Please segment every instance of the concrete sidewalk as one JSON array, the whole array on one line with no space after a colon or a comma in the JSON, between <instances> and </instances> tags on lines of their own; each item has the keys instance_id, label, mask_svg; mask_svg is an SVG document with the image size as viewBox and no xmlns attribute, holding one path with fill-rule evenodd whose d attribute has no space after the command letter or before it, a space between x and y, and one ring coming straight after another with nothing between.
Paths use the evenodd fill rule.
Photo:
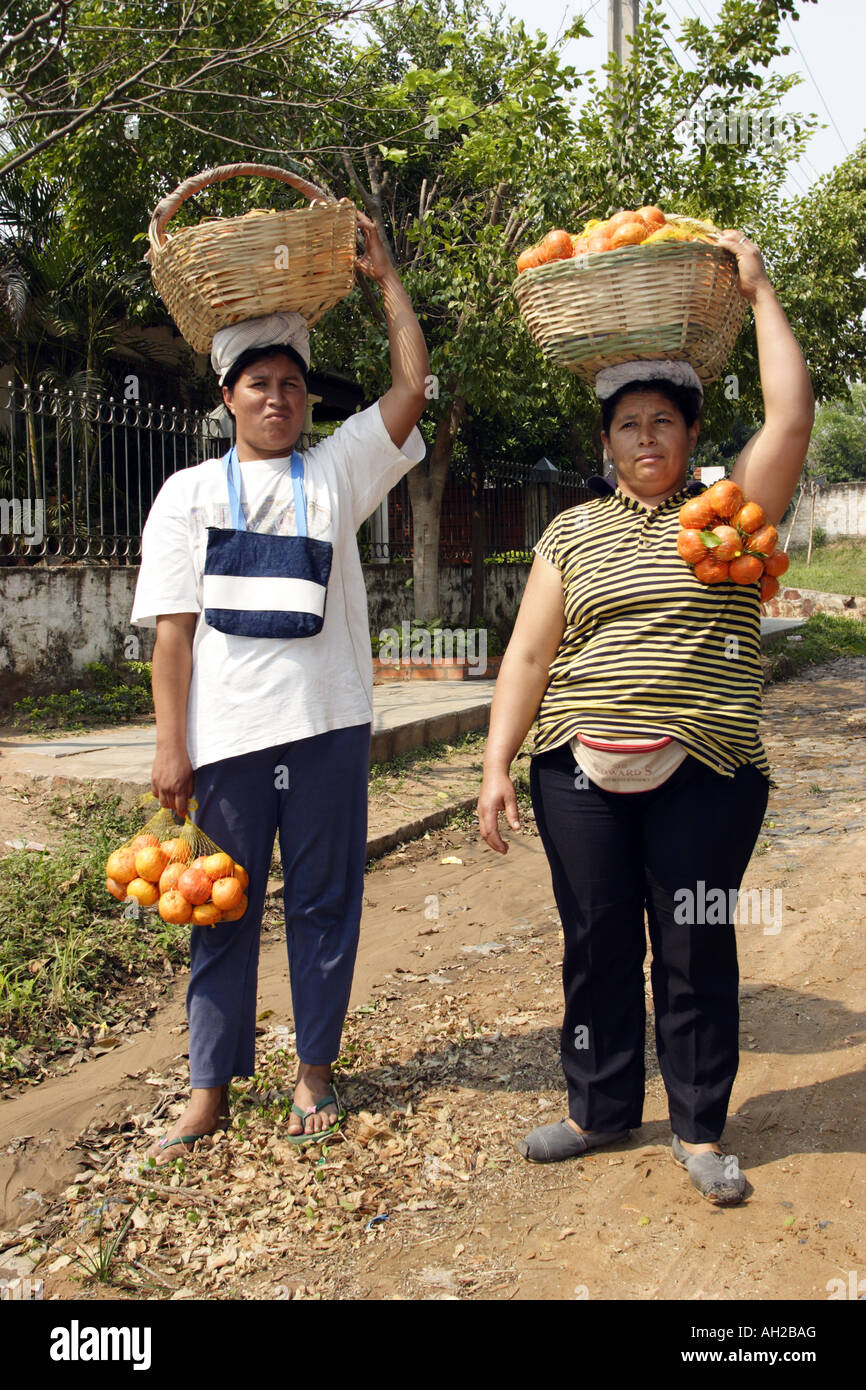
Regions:
<instances>
[{"instance_id":1,"label":"concrete sidewalk","mask_svg":"<svg viewBox=\"0 0 866 1390\"><path fill-rule=\"evenodd\" d=\"M144 723L51 738L27 736L0 739L0 778L5 784L20 776L51 781L109 780L116 785L143 791L149 790L156 735L154 722ZM374 687L374 713L371 762L387 762L396 755L438 740L451 741L466 732L487 728L494 680L475 679L463 681L405 681Z\"/></svg>"}]
</instances>

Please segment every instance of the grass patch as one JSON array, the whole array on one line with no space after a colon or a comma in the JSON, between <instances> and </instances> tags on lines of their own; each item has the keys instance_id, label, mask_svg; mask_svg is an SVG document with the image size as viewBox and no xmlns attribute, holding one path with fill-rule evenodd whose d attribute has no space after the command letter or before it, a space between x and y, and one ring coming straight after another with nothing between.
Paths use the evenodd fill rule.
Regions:
<instances>
[{"instance_id":1,"label":"grass patch","mask_svg":"<svg viewBox=\"0 0 866 1390\"><path fill-rule=\"evenodd\" d=\"M131 906L114 902L105 891L105 861L109 852L140 829L141 812L122 812L119 797L93 791L69 805L58 800L51 807L55 816L64 813L69 822L58 846L47 852L16 850L0 859L0 900L4 904L0 932L0 1079L14 1079L28 1069L16 1055L24 1045L53 1048L123 1017L122 991L137 975L151 973L155 962L185 960L187 949L187 929L166 924L154 913L131 914Z\"/></svg>"},{"instance_id":2,"label":"grass patch","mask_svg":"<svg viewBox=\"0 0 866 1390\"><path fill-rule=\"evenodd\" d=\"M487 730L469 731L452 742L436 740L426 746L411 750L395 756L390 762L370 764L369 789L371 795L399 786L409 777L429 766L456 753L478 748L480 752L486 742Z\"/></svg>"},{"instance_id":3,"label":"grass patch","mask_svg":"<svg viewBox=\"0 0 866 1390\"><path fill-rule=\"evenodd\" d=\"M15 703L13 708L15 726L34 733L51 731L62 732L125 723L153 713L151 685L151 663L131 661L117 670L98 662L87 664L81 687L67 692L25 698Z\"/></svg>"},{"instance_id":4,"label":"grass patch","mask_svg":"<svg viewBox=\"0 0 866 1390\"><path fill-rule=\"evenodd\" d=\"M795 676L806 667L827 663L837 659L866 656L866 624L858 619L815 614L797 632L787 636L800 637L800 641L787 640L777 649L771 649L764 657L765 683L769 684Z\"/></svg>"},{"instance_id":5,"label":"grass patch","mask_svg":"<svg viewBox=\"0 0 866 1390\"><path fill-rule=\"evenodd\" d=\"M813 550L811 566L806 565L806 548L799 548L790 552L791 563L789 569L780 581L783 586L812 589L822 592L846 595L866 596L866 541L854 538L848 538L821 545Z\"/></svg>"}]
</instances>

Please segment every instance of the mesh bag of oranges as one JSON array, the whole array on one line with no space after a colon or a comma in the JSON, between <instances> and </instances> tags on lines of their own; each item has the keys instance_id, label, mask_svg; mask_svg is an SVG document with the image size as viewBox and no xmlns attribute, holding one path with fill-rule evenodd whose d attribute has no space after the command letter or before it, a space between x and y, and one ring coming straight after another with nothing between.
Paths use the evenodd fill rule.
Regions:
<instances>
[{"instance_id":1,"label":"mesh bag of oranges","mask_svg":"<svg viewBox=\"0 0 866 1390\"><path fill-rule=\"evenodd\" d=\"M162 807L146 824L141 832L110 854L106 863L106 890L120 901L135 900L142 909L156 910L165 921L172 923L215 926L218 922L237 921L247 911L247 872L186 817L180 817ZM189 809L196 810L196 802L192 801Z\"/></svg>"},{"instance_id":2,"label":"mesh bag of oranges","mask_svg":"<svg viewBox=\"0 0 866 1390\"><path fill-rule=\"evenodd\" d=\"M681 529L677 538L677 553L692 568L697 579L708 586L728 581L740 584L760 583L761 602L767 602L778 593L780 576L788 570L789 556L777 549L778 535L776 528L767 522L763 509L755 501L747 501L739 487L731 479L722 479L698 496L687 501L679 511Z\"/></svg>"}]
</instances>

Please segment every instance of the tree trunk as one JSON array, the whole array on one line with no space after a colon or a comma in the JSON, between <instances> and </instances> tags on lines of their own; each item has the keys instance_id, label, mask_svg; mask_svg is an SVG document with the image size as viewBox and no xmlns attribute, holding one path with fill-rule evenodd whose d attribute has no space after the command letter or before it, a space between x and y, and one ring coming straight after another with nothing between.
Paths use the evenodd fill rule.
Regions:
<instances>
[{"instance_id":1,"label":"tree trunk","mask_svg":"<svg viewBox=\"0 0 866 1390\"><path fill-rule=\"evenodd\" d=\"M441 518L441 503L454 446L466 407L465 397L455 396L448 411L439 422L430 459L412 469L407 476L413 521L413 568L415 608L414 617L422 623L440 616L439 572L439 542Z\"/></svg>"}]
</instances>

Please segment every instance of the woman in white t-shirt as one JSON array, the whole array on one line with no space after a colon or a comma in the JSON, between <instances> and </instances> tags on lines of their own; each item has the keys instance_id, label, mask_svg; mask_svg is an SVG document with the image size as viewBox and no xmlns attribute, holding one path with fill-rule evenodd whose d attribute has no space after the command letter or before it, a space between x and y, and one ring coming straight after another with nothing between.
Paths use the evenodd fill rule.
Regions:
<instances>
[{"instance_id":1,"label":"woman in white t-shirt","mask_svg":"<svg viewBox=\"0 0 866 1390\"><path fill-rule=\"evenodd\" d=\"M294 451L305 417L309 339L301 316L284 314L243 323L215 335L212 357L238 437L229 455L173 474L157 495L145 526L132 622L157 628L152 673L158 738L151 785L161 804L183 815L194 793L197 825L247 870L249 905L240 920L192 928L188 1005L191 1101L183 1115L149 1151L158 1162L168 1161L228 1120L228 1087L233 1076L253 1074L259 933L274 836L279 834L284 877L284 904L299 1068L288 1135L299 1143L316 1142L335 1130L344 1115L330 1077L348 1004L360 919L364 871L372 680L366 597L356 531L404 473L424 457L425 445L416 426L426 403L429 362L418 319L370 219L358 213L368 246L357 265L380 286L390 341L392 386L375 405L345 421L330 438L301 455Z\"/></svg>"}]
</instances>

